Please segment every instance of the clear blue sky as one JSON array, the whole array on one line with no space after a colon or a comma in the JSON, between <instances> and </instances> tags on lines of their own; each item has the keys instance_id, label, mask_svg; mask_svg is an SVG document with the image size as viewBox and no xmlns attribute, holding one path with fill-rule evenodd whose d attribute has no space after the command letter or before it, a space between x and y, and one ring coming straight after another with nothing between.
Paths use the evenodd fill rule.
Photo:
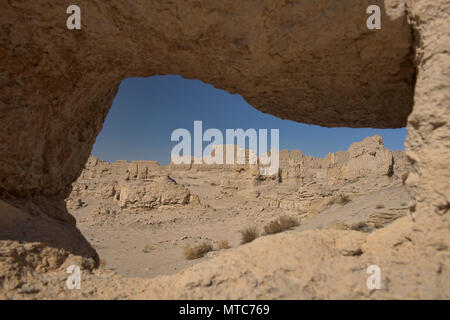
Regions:
<instances>
[{"instance_id":1,"label":"clear blue sky","mask_svg":"<svg viewBox=\"0 0 450 320\"><path fill-rule=\"evenodd\" d=\"M347 149L353 142L362 140L366 136L377 134L382 135L386 147L392 150L402 150L406 136L406 129L378 129L326 128L298 123L287 120L282 120L254 109L240 95L233 95L197 80L190 80L177 76L157 76L148 78L130 78L123 81L106 120L93 148L92 154L105 161L126 160L158 160L163 166L170 161L171 150L177 143L170 140L172 131L178 128L186 128L193 133L193 121L203 120L203 131L209 128L216 128L222 130L225 139L225 129L262 129L280 129L280 149L301 150L303 154L324 158L328 153ZM205 147L209 142L203 142Z\"/></svg>"}]
</instances>

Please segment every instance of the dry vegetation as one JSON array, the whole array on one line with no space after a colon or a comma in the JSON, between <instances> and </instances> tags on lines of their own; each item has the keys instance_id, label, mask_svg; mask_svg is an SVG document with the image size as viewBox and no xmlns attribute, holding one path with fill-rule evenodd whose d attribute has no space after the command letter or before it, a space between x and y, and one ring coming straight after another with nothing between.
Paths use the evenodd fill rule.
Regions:
<instances>
[{"instance_id":1,"label":"dry vegetation","mask_svg":"<svg viewBox=\"0 0 450 320\"><path fill-rule=\"evenodd\" d=\"M226 240L222 240L218 243L217 248L217 250L228 249L232 247L230 246L228 241Z\"/></svg>"},{"instance_id":2,"label":"dry vegetation","mask_svg":"<svg viewBox=\"0 0 450 320\"><path fill-rule=\"evenodd\" d=\"M142 251L145 253L147 253L155 249L153 245L148 244L146 245L145 245Z\"/></svg>"},{"instance_id":3,"label":"dry vegetation","mask_svg":"<svg viewBox=\"0 0 450 320\"><path fill-rule=\"evenodd\" d=\"M335 202L342 205L345 205L351 201L351 199L349 195L344 194L340 194L337 198Z\"/></svg>"},{"instance_id":4,"label":"dry vegetation","mask_svg":"<svg viewBox=\"0 0 450 320\"><path fill-rule=\"evenodd\" d=\"M184 249L183 255L186 260L190 260L197 259L202 257L207 253L211 251L213 251L213 246L208 242L204 242L200 244L193 246L187 245Z\"/></svg>"},{"instance_id":5,"label":"dry vegetation","mask_svg":"<svg viewBox=\"0 0 450 320\"><path fill-rule=\"evenodd\" d=\"M254 240L259 237L259 232L255 226L250 226L240 231L241 235L241 243L243 244L248 243Z\"/></svg>"},{"instance_id":6,"label":"dry vegetation","mask_svg":"<svg viewBox=\"0 0 450 320\"><path fill-rule=\"evenodd\" d=\"M99 265L101 267L106 267L107 263L106 259L100 258Z\"/></svg>"},{"instance_id":7,"label":"dry vegetation","mask_svg":"<svg viewBox=\"0 0 450 320\"><path fill-rule=\"evenodd\" d=\"M278 219L271 222L264 227L265 234L273 234L288 230L294 227L299 226L299 222L296 218L289 216L285 215L278 218Z\"/></svg>"},{"instance_id":8,"label":"dry vegetation","mask_svg":"<svg viewBox=\"0 0 450 320\"><path fill-rule=\"evenodd\" d=\"M384 204L377 204L376 207L376 209L380 209L385 208Z\"/></svg>"},{"instance_id":9,"label":"dry vegetation","mask_svg":"<svg viewBox=\"0 0 450 320\"><path fill-rule=\"evenodd\" d=\"M351 230L363 232L369 232L371 231L371 227L365 222L357 222L359 223L355 223L349 226L350 231Z\"/></svg>"}]
</instances>

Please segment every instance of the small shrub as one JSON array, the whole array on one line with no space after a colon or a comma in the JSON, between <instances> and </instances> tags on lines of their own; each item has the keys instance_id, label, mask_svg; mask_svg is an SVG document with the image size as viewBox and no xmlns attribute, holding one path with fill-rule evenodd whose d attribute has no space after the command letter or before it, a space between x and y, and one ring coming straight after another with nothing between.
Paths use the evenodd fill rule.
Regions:
<instances>
[{"instance_id":1,"label":"small shrub","mask_svg":"<svg viewBox=\"0 0 450 320\"><path fill-rule=\"evenodd\" d=\"M265 227L264 225L264 230L265 234L273 234L278 233L282 231L283 231L283 229L281 225L278 220L273 220L275 221L269 222Z\"/></svg>"},{"instance_id":2,"label":"small shrub","mask_svg":"<svg viewBox=\"0 0 450 320\"><path fill-rule=\"evenodd\" d=\"M248 243L254 240L258 237L259 237L259 233L256 227L252 226L253 227L248 227L240 231L241 235L241 243L243 244Z\"/></svg>"},{"instance_id":3,"label":"small shrub","mask_svg":"<svg viewBox=\"0 0 450 320\"><path fill-rule=\"evenodd\" d=\"M409 173L403 173L401 176L403 186L404 184L405 186L406 181L408 177Z\"/></svg>"},{"instance_id":4,"label":"small shrub","mask_svg":"<svg viewBox=\"0 0 450 320\"><path fill-rule=\"evenodd\" d=\"M218 244L217 248L218 250L227 249L231 248L231 246L230 246L228 241L226 240L221 240Z\"/></svg>"},{"instance_id":5,"label":"small shrub","mask_svg":"<svg viewBox=\"0 0 450 320\"><path fill-rule=\"evenodd\" d=\"M404 202L402 203L401 204L402 207L407 206L407 203Z\"/></svg>"},{"instance_id":6,"label":"small shrub","mask_svg":"<svg viewBox=\"0 0 450 320\"><path fill-rule=\"evenodd\" d=\"M334 223L330 226L332 229L345 230L349 230L350 228L350 226L342 222L339 221Z\"/></svg>"},{"instance_id":7,"label":"small shrub","mask_svg":"<svg viewBox=\"0 0 450 320\"><path fill-rule=\"evenodd\" d=\"M376 209L381 209L386 207L382 204L377 204L376 207Z\"/></svg>"},{"instance_id":8,"label":"small shrub","mask_svg":"<svg viewBox=\"0 0 450 320\"><path fill-rule=\"evenodd\" d=\"M184 257L186 260L190 260L197 259L202 257L207 253L213 250L213 249L212 245L208 242L204 242L200 244L193 246L187 245L184 249L184 254L183 252Z\"/></svg>"},{"instance_id":9,"label":"small shrub","mask_svg":"<svg viewBox=\"0 0 450 320\"><path fill-rule=\"evenodd\" d=\"M151 251L155 249L153 245L152 245L149 244L145 245L142 251L145 253L149 253Z\"/></svg>"},{"instance_id":10,"label":"small shrub","mask_svg":"<svg viewBox=\"0 0 450 320\"><path fill-rule=\"evenodd\" d=\"M345 194L341 194L337 197L336 201L338 204L345 205L351 201L351 200L350 196L349 196Z\"/></svg>"},{"instance_id":11,"label":"small shrub","mask_svg":"<svg viewBox=\"0 0 450 320\"><path fill-rule=\"evenodd\" d=\"M102 258L101 258L99 262L99 266L101 267L105 267L107 264L107 263L106 259Z\"/></svg>"},{"instance_id":12,"label":"small shrub","mask_svg":"<svg viewBox=\"0 0 450 320\"><path fill-rule=\"evenodd\" d=\"M370 231L371 228L370 227L366 222L357 222L359 223L355 223L350 226L350 229L355 231L366 232Z\"/></svg>"},{"instance_id":13,"label":"small shrub","mask_svg":"<svg viewBox=\"0 0 450 320\"><path fill-rule=\"evenodd\" d=\"M281 216L279 220L280 222L280 223L284 229L288 229L299 226L300 223L299 222L297 218L285 215L286 216Z\"/></svg>"},{"instance_id":14,"label":"small shrub","mask_svg":"<svg viewBox=\"0 0 450 320\"><path fill-rule=\"evenodd\" d=\"M264 228L265 234L273 234L281 232L290 229L299 225L299 223L297 219L293 217L285 215L267 224Z\"/></svg>"}]
</instances>

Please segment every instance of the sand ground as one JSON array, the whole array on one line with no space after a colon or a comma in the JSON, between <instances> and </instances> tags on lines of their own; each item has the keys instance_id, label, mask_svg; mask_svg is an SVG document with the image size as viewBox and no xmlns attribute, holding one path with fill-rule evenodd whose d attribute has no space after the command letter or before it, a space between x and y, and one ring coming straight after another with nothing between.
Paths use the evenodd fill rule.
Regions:
<instances>
[{"instance_id":1,"label":"sand ground","mask_svg":"<svg viewBox=\"0 0 450 320\"><path fill-rule=\"evenodd\" d=\"M341 192L347 190L351 200L347 203L335 203L315 214L302 214L293 209L268 206L264 198L281 198L286 195L291 195L298 191L298 184L294 182L263 186L258 190L258 198L245 192L224 193L222 187L207 181L199 174L185 177L181 175L176 177L177 182L188 188L194 194L199 196L200 204L193 206L162 206L156 209L135 213L121 212L107 217L96 214L93 209L98 205L100 200L93 198L84 198L85 206L71 212L76 217L78 227L98 252L106 269L112 270L127 277L140 277L149 278L161 275L171 275L197 263L204 261L220 252L211 252L202 258L193 260L186 260L183 256L183 249L186 245L200 243L204 241L212 243L215 248L220 240L227 240L232 248L241 244L240 230L247 226L257 226L260 230L270 221L285 214L298 218L302 223L293 231L300 231L317 228L345 228L363 222L371 221L382 226L407 212L408 195L403 185L393 184L381 189L367 192L357 192L367 187L353 183L337 187Z\"/></svg>"}]
</instances>

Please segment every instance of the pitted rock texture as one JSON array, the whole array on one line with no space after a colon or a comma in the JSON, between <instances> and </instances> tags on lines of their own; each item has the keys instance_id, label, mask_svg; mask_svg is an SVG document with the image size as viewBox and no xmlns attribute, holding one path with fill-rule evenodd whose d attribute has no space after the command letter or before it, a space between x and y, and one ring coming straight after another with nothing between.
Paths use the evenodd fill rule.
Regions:
<instances>
[{"instance_id":1,"label":"pitted rock texture","mask_svg":"<svg viewBox=\"0 0 450 320\"><path fill-rule=\"evenodd\" d=\"M450 207L450 111L450 27L449 19L450 15L450 0L444 0L431 2L415 0L410 3L409 15L411 23L415 31L417 44L416 57L418 73L415 91L415 98L414 109L408 119L408 134L405 144L405 151L414 164L405 183L416 202L412 208L416 215L421 213L442 215L444 219L448 219Z\"/></svg>"},{"instance_id":2,"label":"pitted rock texture","mask_svg":"<svg viewBox=\"0 0 450 320\"><path fill-rule=\"evenodd\" d=\"M15 2L3 2L0 17L2 33L0 57L2 68L0 95L2 119L0 149L0 191L21 198L35 198L39 196L65 198L70 192L71 183L78 177L109 109L121 80L128 77L176 74L201 80L232 93L239 93L254 107L282 118L327 126L334 126L391 128L404 126L412 105L414 72L411 62L411 32L406 20L404 3L400 0L383 1L383 28L376 31L366 29L367 0L343 1L324 0L316 1L255 1L243 3L234 1L152 1L139 0L134 2L81 0L77 3L82 11L82 30L69 31L66 27L68 1Z\"/></svg>"},{"instance_id":3,"label":"pitted rock texture","mask_svg":"<svg viewBox=\"0 0 450 320\"><path fill-rule=\"evenodd\" d=\"M89 244L78 229L74 228L73 224L57 221L45 215L36 216L26 210L16 208L0 200L0 291L14 289L26 282L31 282L35 273L46 272L57 269L64 265L77 264L91 270L98 266L99 260L97 253Z\"/></svg>"},{"instance_id":4,"label":"pitted rock texture","mask_svg":"<svg viewBox=\"0 0 450 320\"><path fill-rule=\"evenodd\" d=\"M0 298L18 299L24 298L93 299L449 299L450 271L448 226L435 227L439 220L437 216L417 224L408 217L400 219L385 228L368 235L355 231L327 230L291 231L260 238L246 245L228 250L209 260L195 265L172 276L162 276L151 279L127 278L102 269L92 272L84 271L82 290L67 290L65 283L67 276L64 269L44 274L35 274L31 282L22 282L16 290L0 290ZM366 285L368 275L366 271L371 264L381 267L381 290L368 290Z\"/></svg>"},{"instance_id":5,"label":"pitted rock texture","mask_svg":"<svg viewBox=\"0 0 450 320\"><path fill-rule=\"evenodd\" d=\"M376 135L354 143L347 150L328 154L324 159L304 155L298 150L281 150L279 157L280 167L276 175L264 176L260 174L260 164L249 164L249 157L244 164L178 164L171 163L167 166L160 166L156 161L118 161L109 163L91 156L78 180L74 183L72 192L67 201L70 210L82 207L85 199L94 198L100 201L99 213L114 213L121 211L140 212L164 206L198 204L197 195L190 192L188 188L178 182L190 176L212 186L221 186L220 194L213 197L218 198L246 194L252 198L261 193L261 202L268 206L287 209L293 208L307 215L318 212L335 202L346 190L338 190L345 187L349 193L368 192L394 185L401 185L403 176L409 169L409 163L404 153L400 151L393 152L385 147L381 136ZM271 188L288 189L287 194L283 196L276 192L270 192ZM216 150L222 148L225 155L226 146L216 146ZM243 153L248 155L249 151Z\"/></svg>"},{"instance_id":6,"label":"pitted rock texture","mask_svg":"<svg viewBox=\"0 0 450 320\"><path fill-rule=\"evenodd\" d=\"M0 5L0 89L0 197L24 209L7 206L2 224L12 229L1 228L9 242L0 252L2 274L24 269L36 283L53 283L33 272L37 260L56 269L69 254L66 247L92 261L96 254L74 227L74 220L65 210L63 201L70 193L72 184L80 174L122 79L127 77L172 74L199 79L232 93L239 93L254 107L282 118L325 126L374 127L383 128L404 126L407 117L408 136L405 150L413 165L405 183L412 196L411 215L366 237L352 231L293 233L264 238L172 277L162 277L144 283L139 279L125 280L109 274L94 275L88 292L78 293L61 290L56 297L104 297L275 298L449 298L450 263L448 258L450 193L449 97L450 71L449 47L450 39L450 0L387 0L383 2L383 28L377 31L368 31L365 26L367 1L254 1L250 2L224 1L98 1L78 0L83 14L81 31L68 31L65 26L67 1L53 1L3 1ZM385 289L371 294L364 290L361 274L369 263L381 264L385 273ZM40 243L49 235L49 250L39 245L26 247L14 241L24 236L31 242L36 234ZM55 297L45 285L41 291L24 287L23 297ZM336 249L355 250L354 243L360 244L362 256L340 255ZM29 264L23 265L23 252L34 251ZM339 240L353 238L350 249ZM17 297L14 292L0 293L4 297ZM25 285L12 281L14 289ZM51 252L50 263L44 257ZM53 234L51 225L60 230ZM58 254L52 250L62 247Z\"/></svg>"},{"instance_id":7,"label":"pitted rock texture","mask_svg":"<svg viewBox=\"0 0 450 320\"><path fill-rule=\"evenodd\" d=\"M384 176L388 177L393 176L400 178L409 170L409 162L404 153L400 151L392 151L385 148L381 136L377 135L365 138L363 141L353 143L347 151L339 151L335 153L331 153L322 159L303 155L300 151L296 150L290 152L284 149L280 153L280 158L281 178L285 179L298 178L305 182L319 181L326 184L334 184L344 181L351 181L360 178L370 178L379 179Z\"/></svg>"}]
</instances>

